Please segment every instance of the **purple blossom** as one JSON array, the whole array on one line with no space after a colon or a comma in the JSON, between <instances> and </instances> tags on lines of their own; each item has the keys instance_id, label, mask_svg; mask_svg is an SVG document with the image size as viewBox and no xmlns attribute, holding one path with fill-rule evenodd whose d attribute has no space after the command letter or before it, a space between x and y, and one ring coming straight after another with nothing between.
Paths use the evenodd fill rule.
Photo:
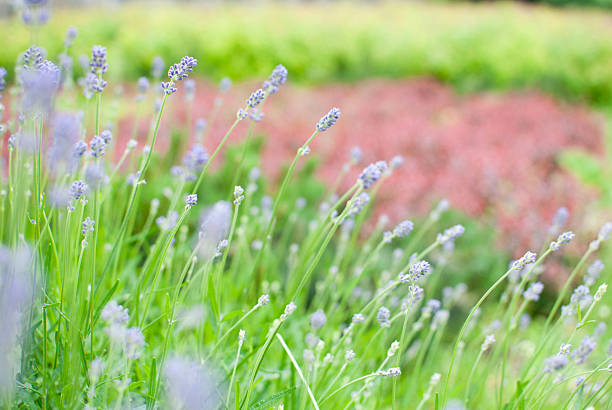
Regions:
<instances>
[{"instance_id":1,"label":"purple blossom","mask_svg":"<svg viewBox=\"0 0 612 410\"><path fill-rule=\"evenodd\" d=\"M573 233L568 231L568 232L563 233L558 237L556 241L551 242L550 247L551 250L556 251L560 249L562 245L568 244L575 236Z\"/></svg>"},{"instance_id":2,"label":"purple blossom","mask_svg":"<svg viewBox=\"0 0 612 410\"><path fill-rule=\"evenodd\" d=\"M538 301L541 293L542 293L544 286L541 282L535 282L525 291L523 293L524 298L529 301Z\"/></svg>"},{"instance_id":3,"label":"purple blossom","mask_svg":"<svg viewBox=\"0 0 612 410\"><path fill-rule=\"evenodd\" d=\"M335 124L339 118L341 114L340 110L334 106L326 115L322 117L316 125L316 129L320 132L324 132Z\"/></svg>"},{"instance_id":4,"label":"purple blossom","mask_svg":"<svg viewBox=\"0 0 612 410\"><path fill-rule=\"evenodd\" d=\"M358 178L362 183L364 189L368 189L376 182L380 179L384 171L378 163L374 163L376 164L371 164L366 167L361 173Z\"/></svg>"},{"instance_id":5,"label":"purple blossom","mask_svg":"<svg viewBox=\"0 0 612 410\"><path fill-rule=\"evenodd\" d=\"M460 236L464 235L465 229L462 225L459 224L447 229L442 233L438 233L437 240L439 244L445 244L446 242L453 241Z\"/></svg>"},{"instance_id":6,"label":"purple blossom","mask_svg":"<svg viewBox=\"0 0 612 410\"><path fill-rule=\"evenodd\" d=\"M191 148L185 155L183 160L183 164L191 175L187 179L194 179L196 175L202 171L204 166L209 160L209 155L205 147L201 145L195 144Z\"/></svg>"},{"instance_id":7,"label":"purple blossom","mask_svg":"<svg viewBox=\"0 0 612 410\"><path fill-rule=\"evenodd\" d=\"M164 60L161 56L157 56L152 60L151 73L152 77L157 79L161 77L163 73L165 66Z\"/></svg>"},{"instance_id":8,"label":"purple blossom","mask_svg":"<svg viewBox=\"0 0 612 410\"><path fill-rule=\"evenodd\" d=\"M6 82L5 78L7 75L7 71L4 67L0 67L0 92L4 91L4 90L6 86Z\"/></svg>"},{"instance_id":9,"label":"purple blossom","mask_svg":"<svg viewBox=\"0 0 612 410\"><path fill-rule=\"evenodd\" d=\"M185 208L188 209L189 209L197 204L197 194L188 194L185 198Z\"/></svg>"},{"instance_id":10,"label":"purple blossom","mask_svg":"<svg viewBox=\"0 0 612 410\"><path fill-rule=\"evenodd\" d=\"M262 89L258 89L250 95L248 99L246 101L246 106L249 108L253 108L260 104L263 100L265 97L265 93Z\"/></svg>"},{"instance_id":11,"label":"purple blossom","mask_svg":"<svg viewBox=\"0 0 612 410\"><path fill-rule=\"evenodd\" d=\"M277 65L270 76L267 81L264 82L262 86L265 91L269 94L273 94L277 92L280 86L286 82L288 74L288 70L282 65Z\"/></svg>"}]
</instances>

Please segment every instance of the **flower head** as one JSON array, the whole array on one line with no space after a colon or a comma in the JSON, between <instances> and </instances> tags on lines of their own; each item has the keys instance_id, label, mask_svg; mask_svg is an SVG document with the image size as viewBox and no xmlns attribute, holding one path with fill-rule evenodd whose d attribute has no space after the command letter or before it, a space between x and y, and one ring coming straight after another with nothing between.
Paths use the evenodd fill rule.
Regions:
<instances>
[{"instance_id":1,"label":"flower head","mask_svg":"<svg viewBox=\"0 0 612 410\"><path fill-rule=\"evenodd\" d=\"M334 107L323 117L319 121L316 126L316 129L320 132L324 132L335 124L339 118L341 114L340 110Z\"/></svg>"},{"instance_id":2,"label":"flower head","mask_svg":"<svg viewBox=\"0 0 612 410\"><path fill-rule=\"evenodd\" d=\"M197 204L197 194L187 194L185 198L185 205L186 203L185 209L189 209Z\"/></svg>"},{"instance_id":3,"label":"flower head","mask_svg":"<svg viewBox=\"0 0 612 410\"><path fill-rule=\"evenodd\" d=\"M281 85L285 83L287 79L288 71L283 65L277 65L270 76L267 81L264 82L262 86L265 91L270 94L276 93Z\"/></svg>"},{"instance_id":4,"label":"flower head","mask_svg":"<svg viewBox=\"0 0 612 410\"><path fill-rule=\"evenodd\" d=\"M442 233L438 233L437 240L440 244L444 244L448 242L453 241L460 236L464 235L465 229L462 225L459 224L447 229Z\"/></svg>"},{"instance_id":5,"label":"flower head","mask_svg":"<svg viewBox=\"0 0 612 410\"><path fill-rule=\"evenodd\" d=\"M556 251L560 249L562 245L564 245L570 242L575 236L572 232L568 231L568 232L563 233L558 237L556 241L551 242L550 247L551 250Z\"/></svg>"},{"instance_id":6,"label":"flower head","mask_svg":"<svg viewBox=\"0 0 612 410\"><path fill-rule=\"evenodd\" d=\"M253 108L260 104L263 100L265 97L265 93L262 89L258 89L250 95L248 99L246 100L246 104L248 108Z\"/></svg>"}]
</instances>

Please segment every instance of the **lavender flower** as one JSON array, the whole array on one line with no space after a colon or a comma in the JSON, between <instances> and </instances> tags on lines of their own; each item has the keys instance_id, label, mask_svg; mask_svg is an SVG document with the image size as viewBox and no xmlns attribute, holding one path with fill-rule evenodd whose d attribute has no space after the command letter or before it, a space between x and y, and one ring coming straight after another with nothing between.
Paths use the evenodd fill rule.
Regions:
<instances>
[{"instance_id":1,"label":"lavender flower","mask_svg":"<svg viewBox=\"0 0 612 410\"><path fill-rule=\"evenodd\" d=\"M246 101L246 106L249 108L253 108L260 104L263 100L265 97L265 93L262 89L258 89L250 95L250 96Z\"/></svg>"},{"instance_id":2,"label":"lavender flower","mask_svg":"<svg viewBox=\"0 0 612 410\"><path fill-rule=\"evenodd\" d=\"M195 409L207 409L218 408L221 404L219 397L225 396L218 392L217 387L219 380L211 370L199 364L177 356L169 358L163 372L166 381L166 385L168 396L167 408L186 409L190 410Z\"/></svg>"},{"instance_id":3,"label":"lavender flower","mask_svg":"<svg viewBox=\"0 0 612 410\"><path fill-rule=\"evenodd\" d=\"M20 74L19 78L23 88L22 107L22 111L27 114L41 115L50 112L60 81L60 69L48 60L41 61L41 53L39 49L35 48L29 48L24 57L26 64Z\"/></svg>"},{"instance_id":4,"label":"lavender flower","mask_svg":"<svg viewBox=\"0 0 612 410\"><path fill-rule=\"evenodd\" d=\"M401 375L401 369L398 367L393 367L386 370L379 370L377 374L383 377L397 377Z\"/></svg>"},{"instance_id":5,"label":"lavender flower","mask_svg":"<svg viewBox=\"0 0 612 410\"><path fill-rule=\"evenodd\" d=\"M119 325L127 323L129 319L129 313L128 309L120 305L116 301L112 300L106 304L101 312L101 318L110 325Z\"/></svg>"},{"instance_id":6,"label":"lavender flower","mask_svg":"<svg viewBox=\"0 0 612 410\"><path fill-rule=\"evenodd\" d=\"M228 92L232 85L232 82L230 78L228 77L223 77L220 82L219 85L219 90L221 94L225 94Z\"/></svg>"},{"instance_id":7,"label":"lavender flower","mask_svg":"<svg viewBox=\"0 0 612 410\"><path fill-rule=\"evenodd\" d=\"M544 372L549 373L557 372L561 370L568 364L568 360L566 356L557 354L558 355L551 356L544 360Z\"/></svg>"},{"instance_id":8,"label":"lavender flower","mask_svg":"<svg viewBox=\"0 0 612 410\"><path fill-rule=\"evenodd\" d=\"M370 195L363 191L360 195L355 198L348 204L349 208L347 212L347 216L351 216L360 213L365 206L369 203L370 199Z\"/></svg>"},{"instance_id":9,"label":"lavender flower","mask_svg":"<svg viewBox=\"0 0 612 410\"><path fill-rule=\"evenodd\" d=\"M163 72L165 67L165 63L162 57L161 56L157 56L153 59L151 69L151 74L153 78L158 79L163 75Z\"/></svg>"},{"instance_id":10,"label":"lavender flower","mask_svg":"<svg viewBox=\"0 0 612 410\"><path fill-rule=\"evenodd\" d=\"M481 346L481 351L487 351L490 347L490 346L494 344L496 340L494 334L490 334L486 336L484 341Z\"/></svg>"},{"instance_id":11,"label":"lavender flower","mask_svg":"<svg viewBox=\"0 0 612 410\"><path fill-rule=\"evenodd\" d=\"M87 185L81 181L77 180L72 183L72 184L70 188L70 195L72 199L72 200L76 201L82 198L82 196L86 193L87 189Z\"/></svg>"},{"instance_id":12,"label":"lavender flower","mask_svg":"<svg viewBox=\"0 0 612 410\"><path fill-rule=\"evenodd\" d=\"M377 319L381 327L390 327L390 323L389 319L390 317L390 313L389 309L383 306L381 306L377 314Z\"/></svg>"},{"instance_id":13,"label":"lavender flower","mask_svg":"<svg viewBox=\"0 0 612 410\"><path fill-rule=\"evenodd\" d=\"M294 302L290 302L290 303L286 305L284 312L281 316L280 319L282 321L286 320L296 309L297 307Z\"/></svg>"},{"instance_id":14,"label":"lavender flower","mask_svg":"<svg viewBox=\"0 0 612 410\"><path fill-rule=\"evenodd\" d=\"M145 343L144 337L140 328L136 327L126 328L125 332L124 353L128 359L133 360L137 359L140 357L142 349Z\"/></svg>"},{"instance_id":15,"label":"lavender flower","mask_svg":"<svg viewBox=\"0 0 612 410\"><path fill-rule=\"evenodd\" d=\"M139 92L141 96L142 96L147 93L148 90L150 85L149 80L145 77L141 77L138 79L137 86L138 92Z\"/></svg>"},{"instance_id":16,"label":"lavender flower","mask_svg":"<svg viewBox=\"0 0 612 410\"><path fill-rule=\"evenodd\" d=\"M288 73L287 69L282 65L277 65L270 76L267 81L264 82L262 86L265 91L269 94L273 94L277 92L280 86L286 82Z\"/></svg>"},{"instance_id":17,"label":"lavender flower","mask_svg":"<svg viewBox=\"0 0 612 410\"><path fill-rule=\"evenodd\" d=\"M596 341L592 338L586 335L581 342L578 348L574 351L572 357L576 360L576 364L580 364L584 363L589 355L593 352L597 345Z\"/></svg>"},{"instance_id":18,"label":"lavender flower","mask_svg":"<svg viewBox=\"0 0 612 410\"><path fill-rule=\"evenodd\" d=\"M107 59L107 55L106 48L98 45L92 47L91 59L89 63L90 67L90 73L96 76L97 80L93 87L92 86L93 91L101 93L108 83L102 78L102 75L105 74L108 68Z\"/></svg>"},{"instance_id":19,"label":"lavender flower","mask_svg":"<svg viewBox=\"0 0 612 410\"><path fill-rule=\"evenodd\" d=\"M106 143L105 142L103 138L99 136L94 136L91 141L90 144L91 156L95 158L102 158L105 154Z\"/></svg>"},{"instance_id":20,"label":"lavender flower","mask_svg":"<svg viewBox=\"0 0 612 410\"><path fill-rule=\"evenodd\" d=\"M229 230L232 214L232 207L230 202L224 201L219 201L212 206L206 209L202 214L200 218L200 230L198 236L198 253L203 260L208 260L214 255L217 244L224 239L225 239Z\"/></svg>"},{"instance_id":21,"label":"lavender flower","mask_svg":"<svg viewBox=\"0 0 612 410\"><path fill-rule=\"evenodd\" d=\"M361 162L363 158L363 153L360 147L356 146L355 146L351 149L350 154L350 162L353 164L357 164Z\"/></svg>"},{"instance_id":22,"label":"lavender flower","mask_svg":"<svg viewBox=\"0 0 612 410\"><path fill-rule=\"evenodd\" d=\"M209 160L209 155L205 147L196 144L192 146L190 150L186 153L183 160L183 164L189 172L190 174L186 179L193 179L203 170L204 166Z\"/></svg>"},{"instance_id":23,"label":"lavender flower","mask_svg":"<svg viewBox=\"0 0 612 410\"><path fill-rule=\"evenodd\" d=\"M428 262L423 260L424 261L420 261L412 263L409 269L409 274L407 275L400 272L400 281L407 283L414 282L425 276L431 272L432 267Z\"/></svg>"},{"instance_id":24,"label":"lavender flower","mask_svg":"<svg viewBox=\"0 0 612 410\"><path fill-rule=\"evenodd\" d=\"M590 290L587 286L583 285L579 285L572 294L570 298L570 303L562 307L561 312L561 316L569 316L573 315L577 312L578 306L583 311L590 305L594 298L590 294Z\"/></svg>"},{"instance_id":25,"label":"lavender flower","mask_svg":"<svg viewBox=\"0 0 612 410\"><path fill-rule=\"evenodd\" d=\"M197 204L197 194L188 194L187 196L186 194L185 200L186 206L185 204L185 209L189 209Z\"/></svg>"},{"instance_id":26,"label":"lavender flower","mask_svg":"<svg viewBox=\"0 0 612 410\"><path fill-rule=\"evenodd\" d=\"M242 120L248 117L248 111L243 110L245 109L240 108L237 113L237 118L238 120Z\"/></svg>"},{"instance_id":27,"label":"lavender flower","mask_svg":"<svg viewBox=\"0 0 612 410\"><path fill-rule=\"evenodd\" d=\"M67 30L66 35L64 40L64 44L66 48L70 48L72 45L78 34L78 31L76 27L72 26L70 26Z\"/></svg>"},{"instance_id":28,"label":"lavender flower","mask_svg":"<svg viewBox=\"0 0 612 410\"><path fill-rule=\"evenodd\" d=\"M562 245L564 245L570 242L575 236L573 233L568 231L568 232L563 233L558 237L556 241L551 242L550 247L551 250L556 251L560 249Z\"/></svg>"},{"instance_id":29,"label":"lavender flower","mask_svg":"<svg viewBox=\"0 0 612 410\"><path fill-rule=\"evenodd\" d=\"M566 224L569 217L569 210L565 207L560 207L556 212L553 217L551 226L548 232L552 235L558 234L559 230L563 228Z\"/></svg>"},{"instance_id":30,"label":"lavender flower","mask_svg":"<svg viewBox=\"0 0 612 410\"><path fill-rule=\"evenodd\" d=\"M383 161L376 162L378 163L368 165L361 173L358 178L362 183L364 189L368 189L376 182L380 179L383 173L386 168L386 163ZM384 168L382 164L385 164Z\"/></svg>"},{"instance_id":31,"label":"lavender flower","mask_svg":"<svg viewBox=\"0 0 612 410\"><path fill-rule=\"evenodd\" d=\"M310 324L313 329L318 329L324 326L326 322L326 316L322 309L320 309L316 311L310 316Z\"/></svg>"},{"instance_id":32,"label":"lavender flower","mask_svg":"<svg viewBox=\"0 0 612 410\"><path fill-rule=\"evenodd\" d=\"M352 319L352 323L355 324L361 323L365 321L365 319L364 315L360 313L357 313L353 315Z\"/></svg>"},{"instance_id":33,"label":"lavender flower","mask_svg":"<svg viewBox=\"0 0 612 410\"><path fill-rule=\"evenodd\" d=\"M159 227L161 231L168 231L173 228L174 228L176 224L178 221L178 213L175 211L169 211L167 215L168 216L160 216L156 219L156 223L158 227Z\"/></svg>"},{"instance_id":34,"label":"lavender flower","mask_svg":"<svg viewBox=\"0 0 612 410\"><path fill-rule=\"evenodd\" d=\"M316 126L316 129L320 132L324 132L335 124L339 118L341 114L340 110L334 107L323 117L319 121Z\"/></svg>"},{"instance_id":35,"label":"lavender flower","mask_svg":"<svg viewBox=\"0 0 612 410\"><path fill-rule=\"evenodd\" d=\"M235 186L234 191L234 201L233 201L235 206L239 206L243 200L244 198L244 189L240 186Z\"/></svg>"},{"instance_id":36,"label":"lavender flower","mask_svg":"<svg viewBox=\"0 0 612 410\"><path fill-rule=\"evenodd\" d=\"M6 82L5 78L7 75L7 71L4 67L0 67L0 92L4 91L4 90L6 86Z\"/></svg>"},{"instance_id":37,"label":"lavender flower","mask_svg":"<svg viewBox=\"0 0 612 410\"><path fill-rule=\"evenodd\" d=\"M604 269L604 265L601 260L597 259L587 269L586 273L583 280L586 286L593 286L599 277L602 270Z\"/></svg>"},{"instance_id":38,"label":"lavender flower","mask_svg":"<svg viewBox=\"0 0 612 410\"><path fill-rule=\"evenodd\" d=\"M436 299L430 299L427 303L422 309L422 314L427 317L432 316L430 315L434 314L440 309L441 305L440 301Z\"/></svg>"},{"instance_id":39,"label":"lavender flower","mask_svg":"<svg viewBox=\"0 0 612 410\"><path fill-rule=\"evenodd\" d=\"M75 170L77 161L73 153L73 149L79 138L81 131L81 127L80 122L77 116L69 113L57 113L53 121L53 125L52 142L49 149L48 158L51 165L56 168L63 164L70 173Z\"/></svg>"},{"instance_id":40,"label":"lavender flower","mask_svg":"<svg viewBox=\"0 0 612 410\"><path fill-rule=\"evenodd\" d=\"M541 282L535 282L525 291L523 293L524 298L529 301L538 301L541 293L542 293L544 286Z\"/></svg>"},{"instance_id":41,"label":"lavender flower","mask_svg":"<svg viewBox=\"0 0 612 410\"><path fill-rule=\"evenodd\" d=\"M511 269L516 271L520 271L521 270L527 265L535 263L536 257L537 256L534 252L527 251L521 258L511 264Z\"/></svg>"},{"instance_id":42,"label":"lavender flower","mask_svg":"<svg viewBox=\"0 0 612 410\"><path fill-rule=\"evenodd\" d=\"M193 101L193 100L195 96L195 81L191 79L189 79L185 81L185 100L188 101Z\"/></svg>"},{"instance_id":43,"label":"lavender flower","mask_svg":"<svg viewBox=\"0 0 612 410\"><path fill-rule=\"evenodd\" d=\"M176 82L181 81L184 79L188 78L189 73L193 71L193 68L197 65L197 61L194 57L184 56L178 64L174 64L169 68L168 73L168 77L170 81L166 82L162 82L161 86L163 91L167 96L177 91L177 88L175 86Z\"/></svg>"},{"instance_id":44,"label":"lavender flower","mask_svg":"<svg viewBox=\"0 0 612 410\"><path fill-rule=\"evenodd\" d=\"M82 234L85 236L90 233L94 231L94 229L95 221L93 220L89 217L87 217L82 223Z\"/></svg>"},{"instance_id":45,"label":"lavender flower","mask_svg":"<svg viewBox=\"0 0 612 410\"><path fill-rule=\"evenodd\" d=\"M258 305L263 306L264 306L270 303L270 298L268 294L262 294L258 299Z\"/></svg>"},{"instance_id":46,"label":"lavender flower","mask_svg":"<svg viewBox=\"0 0 612 410\"><path fill-rule=\"evenodd\" d=\"M459 224L447 229L443 233L439 233L437 237L438 243L442 245L450 241L453 241L460 236L464 235L465 229L463 226Z\"/></svg>"},{"instance_id":47,"label":"lavender flower","mask_svg":"<svg viewBox=\"0 0 612 410\"><path fill-rule=\"evenodd\" d=\"M15 249L0 246L0 317L2 317L2 332L0 332L0 396L12 391L15 385L15 379L19 365L19 357L16 353L19 334L25 324L25 315L32 297L31 290L35 288L31 285L32 277L32 251L26 246Z\"/></svg>"},{"instance_id":48,"label":"lavender flower","mask_svg":"<svg viewBox=\"0 0 612 410\"><path fill-rule=\"evenodd\" d=\"M395 227L393 231L393 235L394 237L403 238L409 235L413 229L415 227L414 226L413 222L409 220L406 220L401 222Z\"/></svg>"}]
</instances>

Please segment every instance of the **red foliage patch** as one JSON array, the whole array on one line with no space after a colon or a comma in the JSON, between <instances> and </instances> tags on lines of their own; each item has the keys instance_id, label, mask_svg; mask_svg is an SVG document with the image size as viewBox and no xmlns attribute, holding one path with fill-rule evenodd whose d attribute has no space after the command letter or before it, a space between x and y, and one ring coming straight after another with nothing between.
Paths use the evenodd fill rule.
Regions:
<instances>
[{"instance_id":1,"label":"red foliage patch","mask_svg":"<svg viewBox=\"0 0 612 410\"><path fill-rule=\"evenodd\" d=\"M333 106L341 108L342 116L337 125L316 138L311 150L324 158L319 174L328 183L334 181L352 146L358 145L364 150L366 163L400 154L405 158L404 164L380 191L378 212L397 219L426 213L435 200L445 197L456 207L472 216L492 215L505 236L504 245L516 249L528 245L544 231L556 209L562 205L578 212L590 195L557 165L555 158L560 151L573 145L595 152L600 152L602 127L599 120L584 108L568 105L536 92L458 95L449 87L428 79L414 79L402 81L371 80L353 85L331 85L305 89L285 86L265 104L265 119L257 126L268 136L264 153L263 170L273 176L312 132L316 121ZM234 107L239 107L251 91L250 87L240 87L229 95L225 103L225 115L213 124L207 146L214 147L233 119ZM204 117L211 107L215 91L209 85L199 84L193 118ZM354 168L343 186L348 188L361 169ZM242 123L232 141L244 137L246 125ZM181 119L186 117L183 104L177 113Z\"/></svg>"}]
</instances>

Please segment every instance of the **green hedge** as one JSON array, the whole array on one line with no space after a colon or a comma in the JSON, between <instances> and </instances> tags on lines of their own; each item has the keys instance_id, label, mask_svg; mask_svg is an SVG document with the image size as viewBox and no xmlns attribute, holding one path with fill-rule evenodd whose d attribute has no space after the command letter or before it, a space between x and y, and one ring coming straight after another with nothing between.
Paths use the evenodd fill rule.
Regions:
<instances>
[{"instance_id":1,"label":"green hedge","mask_svg":"<svg viewBox=\"0 0 612 410\"><path fill-rule=\"evenodd\" d=\"M293 81L316 83L331 81L351 81L373 76L396 77L430 75L464 90L536 87L564 97L600 104L612 104L612 26L607 15L601 11L528 7L506 3L484 4L409 4L386 3L375 5L287 5L211 7L134 6L113 10L56 11L49 26L44 27L38 34L41 44L53 55L61 51L63 34L69 25L76 25L80 32L73 55L87 53L92 44L102 44L108 47L111 68L108 76L135 78L149 72L152 58L160 53L168 63L178 60L186 51L199 59L198 72L216 80L227 74L235 80L265 76L278 62L287 65ZM13 66L16 57L29 45L31 36L18 20L0 24L0 36L6 40L0 50L0 65Z\"/></svg>"}]
</instances>

